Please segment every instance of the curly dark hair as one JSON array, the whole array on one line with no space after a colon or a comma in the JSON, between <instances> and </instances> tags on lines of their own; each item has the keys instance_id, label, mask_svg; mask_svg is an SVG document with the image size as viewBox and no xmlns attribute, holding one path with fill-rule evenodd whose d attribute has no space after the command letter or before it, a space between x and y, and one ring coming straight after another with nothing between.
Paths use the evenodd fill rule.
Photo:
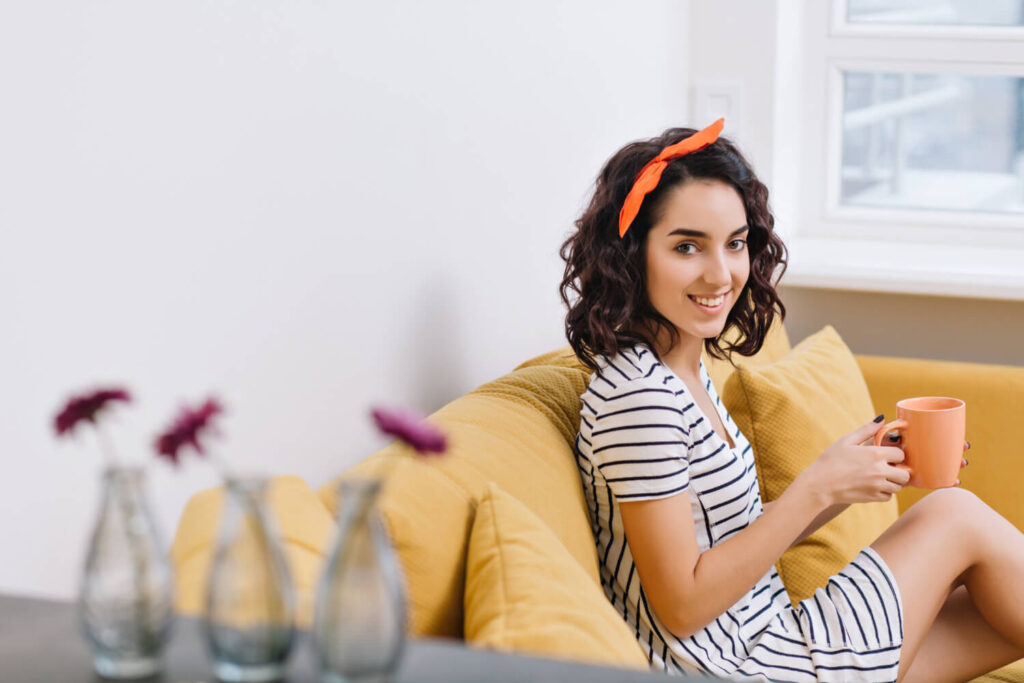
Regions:
<instances>
[{"instance_id":1,"label":"curly dark hair","mask_svg":"<svg viewBox=\"0 0 1024 683\"><path fill-rule=\"evenodd\" d=\"M630 143L614 154L600 171L590 203L575 223L577 230L564 242L559 252L566 264L559 294L568 309L564 325L568 341L582 363L593 371L597 369L596 356L614 357L620 349L640 342L654 349L654 340L662 329L669 333L672 346L680 340L675 326L652 307L646 292L645 242L649 231L661 213L663 202L671 189L693 179L711 179L725 182L736 189L744 203L749 229L747 244L750 261L750 276L736 304L728 314L723 333L704 342L710 356L732 362L733 351L747 357L758 353L777 313L784 320L786 311L774 287L786 269L787 250L774 230L774 218L768 205L768 191L733 142L723 137L702 150L670 161L657 188L645 197L639 213L623 239L618 235L618 217L627 195L642 167L665 148L697 132L689 128L670 128L657 138ZM739 332L731 342L724 339L732 328Z\"/></svg>"}]
</instances>

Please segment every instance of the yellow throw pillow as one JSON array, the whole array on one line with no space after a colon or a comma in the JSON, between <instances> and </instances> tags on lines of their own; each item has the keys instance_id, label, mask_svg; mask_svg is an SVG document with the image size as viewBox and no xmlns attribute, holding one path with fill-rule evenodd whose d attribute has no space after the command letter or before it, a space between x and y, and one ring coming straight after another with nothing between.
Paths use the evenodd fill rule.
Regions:
<instances>
[{"instance_id":1,"label":"yellow throw pillow","mask_svg":"<svg viewBox=\"0 0 1024 683\"><path fill-rule=\"evenodd\" d=\"M599 586L545 524L525 505L492 482L479 502L469 540L464 605L466 642L471 645L512 652L568 659L603 665L647 669L649 664L632 631L609 602Z\"/></svg>"},{"instance_id":2,"label":"yellow throw pillow","mask_svg":"<svg viewBox=\"0 0 1024 683\"><path fill-rule=\"evenodd\" d=\"M740 367L727 380L721 395L734 421L753 445L762 499L766 502L773 500L836 439L871 420L875 414L867 386L855 358L833 327L827 326L800 343L785 357L770 365L759 367ZM861 549L874 541L899 516L896 497L887 502L852 505L843 513L782 556L778 565L780 576L794 603L809 596L849 562Z\"/></svg>"}]
</instances>

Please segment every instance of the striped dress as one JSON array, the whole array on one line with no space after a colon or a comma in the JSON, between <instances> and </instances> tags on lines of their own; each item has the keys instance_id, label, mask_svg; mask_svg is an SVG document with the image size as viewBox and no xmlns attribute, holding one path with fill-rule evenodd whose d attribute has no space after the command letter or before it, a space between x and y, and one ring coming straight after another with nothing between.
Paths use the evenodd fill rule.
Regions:
<instances>
[{"instance_id":1,"label":"striped dress","mask_svg":"<svg viewBox=\"0 0 1024 683\"><path fill-rule=\"evenodd\" d=\"M700 378L735 446L731 448L714 430L684 384L643 345L622 350L614 359L601 358L582 399L580 432L576 440L576 455L599 557L601 581L607 597L634 631L653 668L670 673L706 675L743 680L807 681L894 681L897 675L902 637L902 608L897 585L884 561L869 547L811 597L793 607L774 567L722 615L689 638L675 637L656 616L639 581L621 522L619 501L649 500L676 495L688 496L699 549L703 552L740 532L763 512L751 445L729 417L701 361Z\"/></svg>"}]
</instances>

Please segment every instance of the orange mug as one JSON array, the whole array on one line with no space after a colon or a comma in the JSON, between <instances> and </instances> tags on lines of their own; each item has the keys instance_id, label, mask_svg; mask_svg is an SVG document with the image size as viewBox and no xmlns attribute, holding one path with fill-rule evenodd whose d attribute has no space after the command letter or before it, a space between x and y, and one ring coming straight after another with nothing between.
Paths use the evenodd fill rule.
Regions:
<instances>
[{"instance_id":1,"label":"orange mug","mask_svg":"<svg viewBox=\"0 0 1024 683\"><path fill-rule=\"evenodd\" d=\"M963 400L945 397L917 397L904 399L897 403L898 419L879 428L874 437L874 444L879 447L885 434L892 430L898 430L901 436L901 447L905 454L903 466L911 475L908 485L930 489L954 486L959 476L965 436L966 406Z\"/></svg>"}]
</instances>

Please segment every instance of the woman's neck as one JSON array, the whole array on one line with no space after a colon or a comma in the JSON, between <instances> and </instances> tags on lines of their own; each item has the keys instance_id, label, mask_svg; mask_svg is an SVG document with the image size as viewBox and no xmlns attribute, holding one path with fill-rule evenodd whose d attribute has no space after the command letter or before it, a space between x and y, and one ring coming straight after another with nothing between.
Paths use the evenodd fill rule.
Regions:
<instances>
[{"instance_id":1,"label":"woman's neck","mask_svg":"<svg viewBox=\"0 0 1024 683\"><path fill-rule=\"evenodd\" d=\"M704 340L694 337L680 336L676 344L670 347L671 338L666 334L661 334L655 343L655 349L660 360L674 372L677 376L691 378L699 380L701 355Z\"/></svg>"}]
</instances>

